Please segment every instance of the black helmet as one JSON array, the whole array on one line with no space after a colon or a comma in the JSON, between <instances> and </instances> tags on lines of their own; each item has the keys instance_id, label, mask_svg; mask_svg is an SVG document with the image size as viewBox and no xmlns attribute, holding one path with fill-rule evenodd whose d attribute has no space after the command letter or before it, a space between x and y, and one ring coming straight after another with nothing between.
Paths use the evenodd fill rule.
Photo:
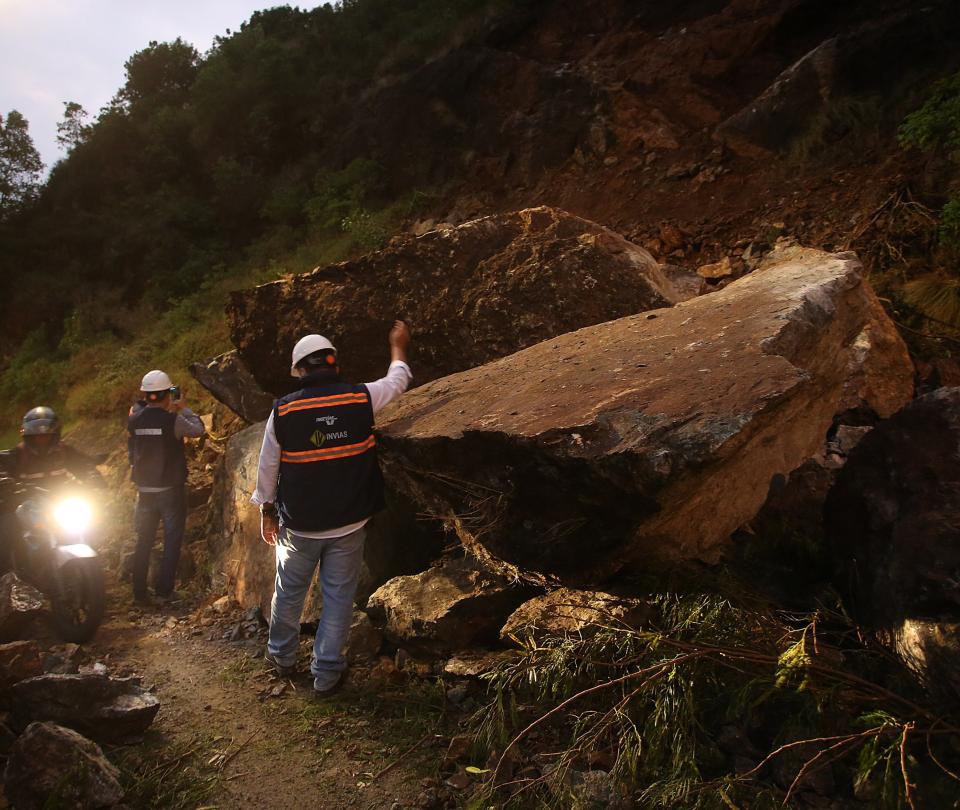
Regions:
<instances>
[{"instance_id":1,"label":"black helmet","mask_svg":"<svg viewBox=\"0 0 960 810\"><path fill-rule=\"evenodd\" d=\"M60 421L52 408L45 406L39 406L28 411L23 418L19 433L25 437L54 434L58 435L60 431Z\"/></svg>"}]
</instances>

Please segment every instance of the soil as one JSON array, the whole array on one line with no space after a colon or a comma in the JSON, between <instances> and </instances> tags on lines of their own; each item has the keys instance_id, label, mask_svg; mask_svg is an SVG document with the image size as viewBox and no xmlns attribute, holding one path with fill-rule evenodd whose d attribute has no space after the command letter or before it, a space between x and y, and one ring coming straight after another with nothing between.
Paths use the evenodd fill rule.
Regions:
<instances>
[{"instance_id":1,"label":"soil","mask_svg":"<svg viewBox=\"0 0 960 810\"><path fill-rule=\"evenodd\" d=\"M132 754L136 762L182 758L189 777L183 793L153 795L149 806L227 808L273 807L298 808L371 808L424 806L418 798L425 788L438 788L437 767L447 742L441 733L454 719L443 711L443 691L422 681L387 687L375 676L385 668L355 667L342 690L325 700L315 699L305 664L290 680L281 681L262 659L265 630L235 642L223 638L242 616L225 616L204 627L214 614L187 601L166 609L133 609L118 587L111 593L108 617L94 641L82 649L84 661L104 662L112 673L137 673L161 700L161 711L142 744L110 752L122 764ZM204 784L211 788L200 805L187 800L184 793ZM301 664L308 662L310 639L303 637Z\"/></svg>"}]
</instances>

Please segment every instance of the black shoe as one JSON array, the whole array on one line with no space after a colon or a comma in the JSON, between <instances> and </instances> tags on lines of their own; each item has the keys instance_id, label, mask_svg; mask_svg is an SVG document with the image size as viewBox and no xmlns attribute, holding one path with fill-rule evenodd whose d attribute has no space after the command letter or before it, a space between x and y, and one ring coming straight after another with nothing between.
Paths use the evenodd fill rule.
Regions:
<instances>
[{"instance_id":1,"label":"black shoe","mask_svg":"<svg viewBox=\"0 0 960 810\"><path fill-rule=\"evenodd\" d=\"M346 669L340 673L336 682L331 686L324 689L318 689L314 686L313 694L315 699L325 699L337 693L343 686L346 680Z\"/></svg>"},{"instance_id":2,"label":"black shoe","mask_svg":"<svg viewBox=\"0 0 960 810\"><path fill-rule=\"evenodd\" d=\"M165 594L155 593L155 597L160 603L165 604L177 603L182 600L180 594L175 591L171 591Z\"/></svg>"},{"instance_id":3,"label":"black shoe","mask_svg":"<svg viewBox=\"0 0 960 810\"><path fill-rule=\"evenodd\" d=\"M147 608L151 608L155 606L154 600L147 594L137 595L133 595L133 604L139 607Z\"/></svg>"},{"instance_id":4,"label":"black shoe","mask_svg":"<svg viewBox=\"0 0 960 810\"><path fill-rule=\"evenodd\" d=\"M296 671L296 665L284 665L279 663L268 651L264 651L264 660L273 666L276 673L279 677L286 678L292 676Z\"/></svg>"}]
</instances>

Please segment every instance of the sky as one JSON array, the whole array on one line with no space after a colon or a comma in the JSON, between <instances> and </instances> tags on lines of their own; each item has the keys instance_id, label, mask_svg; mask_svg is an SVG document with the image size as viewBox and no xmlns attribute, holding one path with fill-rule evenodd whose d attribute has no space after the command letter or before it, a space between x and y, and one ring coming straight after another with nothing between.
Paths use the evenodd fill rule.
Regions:
<instances>
[{"instance_id":1,"label":"sky","mask_svg":"<svg viewBox=\"0 0 960 810\"><path fill-rule=\"evenodd\" d=\"M28 119L30 134L48 170L63 154L56 142L56 126L62 117L64 101L80 102L92 119L124 83L124 63L133 53L146 47L151 40L170 41L179 36L203 53L212 45L213 37L238 28L256 10L284 4L281 0L0 0L0 113L5 115L14 108ZM311 9L319 3L290 1L290 5Z\"/></svg>"}]
</instances>

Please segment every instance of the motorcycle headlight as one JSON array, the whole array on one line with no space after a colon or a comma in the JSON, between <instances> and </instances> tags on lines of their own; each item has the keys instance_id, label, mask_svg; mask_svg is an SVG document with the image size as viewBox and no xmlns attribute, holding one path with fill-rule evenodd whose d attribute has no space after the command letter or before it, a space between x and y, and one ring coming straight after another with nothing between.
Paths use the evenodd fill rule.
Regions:
<instances>
[{"instance_id":1,"label":"motorcycle headlight","mask_svg":"<svg viewBox=\"0 0 960 810\"><path fill-rule=\"evenodd\" d=\"M58 524L63 530L73 534L80 533L88 529L92 520L92 510L88 502L81 498L74 498L63 500L54 507L54 516Z\"/></svg>"}]
</instances>

